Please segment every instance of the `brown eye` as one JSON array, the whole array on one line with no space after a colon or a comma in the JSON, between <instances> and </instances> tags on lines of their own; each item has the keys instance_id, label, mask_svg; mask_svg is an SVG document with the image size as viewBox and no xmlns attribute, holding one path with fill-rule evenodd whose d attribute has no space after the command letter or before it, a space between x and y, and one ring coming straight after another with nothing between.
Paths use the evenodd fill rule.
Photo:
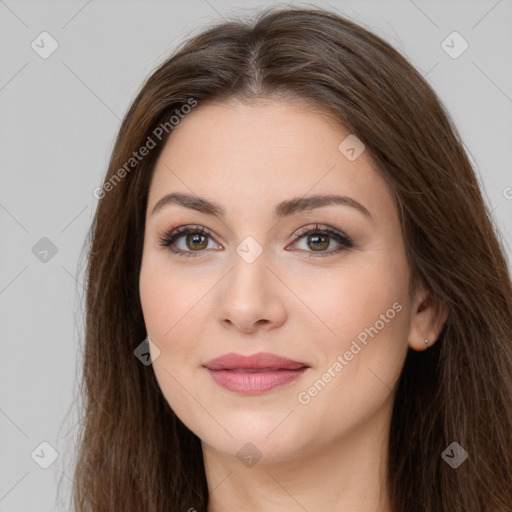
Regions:
<instances>
[{"instance_id":1,"label":"brown eye","mask_svg":"<svg viewBox=\"0 0 512 512\"><path fill-rule=\"evenodd\" d=\"M341 232L327 227L322 229L316 224L314 229L307 227L301 230L296 236L298 240L293 244L296 245L304 239L306 248L300 248L298 249L304 252L309 252L309 257L320 257L329 256L338 253L343 250L354 246L353 242L348 236ZM332 239L338 246L331 250L327 250L331 244Z\"/></svg>"},{"instance_id":2,"label":"brown eye","mask_svg":"<svg viewBox=\"0 0 512 512\"><path fill-rule=\"evenodd\" d=\"M327 249L329 246L329 237L324 235L314 234L316 235L311 235L307 237L307 242L309 247L316 251L321 251Z\"/></svg>"},{"instance_id":3,"label":"brown eye","mask_svg":"<svg viewBox=\"0 0 512 512\"><path fill-rule=\"evenodd\" d=\"M168 247L171 252L179 256L191 257L198 256L205 251L208 246L208 242L213 240L204 227L198 226L182 226L164 234L160 239L160 246Z\"/></svg>"},{"instance_id":4,"label":"brown eye","mask_svg":"<svg viewBox=\"0 0 512 512\"><path fill-rule=\"evenodd\" d=\"M193 250L198 250L206 248L208 244L207 237L208 235L199 234L198 232L194 234L190 234L186 236L186 243L187 247Z\"/></svg>"}]
</instances>

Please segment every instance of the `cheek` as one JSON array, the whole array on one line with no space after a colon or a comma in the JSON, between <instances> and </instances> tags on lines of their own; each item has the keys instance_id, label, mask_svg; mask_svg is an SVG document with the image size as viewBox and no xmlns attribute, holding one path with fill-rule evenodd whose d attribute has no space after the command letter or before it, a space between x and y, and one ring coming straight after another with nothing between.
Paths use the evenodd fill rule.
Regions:
<instances>
[{"instance_id":1,"label":"cheek","mask_svg":"<svg viewBox=\"0 0 512 512\"><path fill-rule=\"evenodd\" d=\"M149 338L159 348L159 356L153 359L152 367L162 393L172 409L181 417L187 417L187 411L190 406L190 400L182 387L190 388L190 379L186 373L190 367L199 365L197 345L202 330L201 319L201 304L193 286L189 286L190 281L180 278L176 272L170 272L168 268L157 261L148 258L142 263L139 285L140 296L144 320Z\"/></svg>"},{"instance_id":2,"label":"cheek","mask_svg":"<svg viewBox=\"0 0 512 512\"><path fill-rule=\"evenodd\" d=\"M194 313L194 307L198 301L198 292L194 287L192 281L180 277L178 272L174 271L157 259L149 257L142 264L139 283L140 298L146 327L149 335L157 341L166 345L178 330L181 336L189 331L183 327L190 328L190 315Z\"/></svg>"},{"instance_id":3,"label":"cheek","mask_svg":"<svg viewBox=\"0 0 512 512\"><path fill-rule=\"evenodd\" d=\"M394 386L400 375L407 351L408 305L401 289L390 282L383 287L368 280L346 279L341 287L336 285L326 301L322 312L324 321L335 333L316 337L315 353L322 354L317 368L298 390L296 400L303 414L304 427L313 428L319 423L325 426L325 436L336 435L341 430L347 431L356 430L389 400Z\"/></svg>"},{"instance_id":4,"label":"cheek","mask_svg":"<svg viewBox=\"0 0 512 512\"><path fill-rule=\"evenodd\" d=\"M395 320L400 316L397 312L398 306L393 309L393 304L397 302L403 306L407 298L406 280L401 278L404 269L396 262L389 264L375 256L374 261L362 260L354 265L346 265L346 268L330 273L322 272L315 276L308 276L309 284L302 286L303 301L311 308L307 316L320 324L323 334L321 338L334 350L340 350L361 332L375 324L385 314L384 323L378 322L380 330L389 332L391 324L398 324Z\"/></svg>"},{"instance_id":5,"label":"cheek","mask_svg":"<svg viewBox=\"0 0 512 512\"><path fill-rule=\"evenodd\" d=\"M183 386L190 389L190 378L187 372L201 364L198 344L204 329L204 304L199 300L201 295L190 283L191 281L182 277L176 272L169 271L168 265L154 264L149 259L142 264L139 286L144 320L149 338L158 347L159 353L152 363L153 371L164 396L171 407L177 414L186 415L187 407L190 407L190 400L183 392Z\"/></svg>"},{"instance_id":6,"label":"cheek","mask_svg":"<svg viewBox=\"0 0 512 512\"><path fill-rule=\"evenodd\" d=\"M316 287L310 287L306 301L322 320L322 331L326 334L316 337L316 352L323 354L315 373L307 384L312 386L311 393L319 414L328 414L321 409L328 403L338 403L339 408L331 409L330 414L342 414L343 410L353 410L360 407L368 412L378 407L389 394L401 371L407 350L407 338L409 326L407 287L407 276L404 270L405 260L398 254L393 258L386 258L376 253L374 258L360 259L357 265L347 265L347 271L342 271L314 282ZM358 397L358 406L353 400L354 395ZM304 388L305 392L309 395L308 388ZM307 395L302 403L309 400Z\"/></svg>"}]
</instances>

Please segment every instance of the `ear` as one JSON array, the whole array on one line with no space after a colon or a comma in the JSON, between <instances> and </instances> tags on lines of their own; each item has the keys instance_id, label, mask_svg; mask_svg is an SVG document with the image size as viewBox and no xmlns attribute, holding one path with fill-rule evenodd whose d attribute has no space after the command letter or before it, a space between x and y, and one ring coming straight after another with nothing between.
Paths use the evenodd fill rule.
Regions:
<instances>
[{"instance_id":1,"label":"ear","mask_svg":"<svg viewBox=\"0 0 512 512\"><path fill-rule=\"evenodd\" d=\"M447 305L434 296L422 281L417 287L411 305L411 324L408 341L409 345L413 350L420 351L432 347L437 340L446 322L448 316L449 310ZM426 345L425 340L428 340L428 348Z\"/></svg>"}]
</instances>

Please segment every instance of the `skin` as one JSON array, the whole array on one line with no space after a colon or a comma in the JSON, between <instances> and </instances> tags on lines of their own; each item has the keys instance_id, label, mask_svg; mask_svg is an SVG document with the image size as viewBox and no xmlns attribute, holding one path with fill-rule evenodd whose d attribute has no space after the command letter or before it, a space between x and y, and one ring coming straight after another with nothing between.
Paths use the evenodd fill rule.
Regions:
<instances>
[{"instance_id":1,"label":"skin","mask_svg":"<svg viewBox=\"0 0 512 512\"><path fill-rule=\"evenodd\" d=\"M152 366L166 400L185 425L201 439L210 497L208 511L301 511L305 510L386 512L389 508L385 479L387 440L395 389L408 349L425 350L425 337L432 347L446 319L446 311L440 308L422 284L408 297L409 272L397 212L390 190L375 169L366 151L352 162L337 148L349 132L299 99L268 99L250 103L228 102L199 105L175 127L158 160L149 193L139 293L149 338L160 351ZM219 387L201 365L227 352L250 354L266 351L309 364L310 368L294 381L255 396L243 396ZM371 213L371 219L349 205L330 205L278 219L273 216L274 205L286 199L316 194L340 194L358 201ZM158 243L169 229L190 224L204 226L210 232L197 257L180 257ZM201 196L226 208L224 219L172 204L150 214L160 198L173 191ZM294 236L301 227L315 226L335 228L351 237L355 246L332 253L340 244L328 236L322 250L329 255L315 258L315 247L308 235L296 240ZM367 343L338 373L332 364L347 351L360 333L377 322L397 302L402 308ZM250 264L235 251L238 245L251 235L264 251ZM297 398L331 368L331 379L306 405ZM260 459L250 467L236 453L249 442L257 448L244 448ZM199 250L183 235L173 246L191 252Z\"/></svg>"}]
</instances>

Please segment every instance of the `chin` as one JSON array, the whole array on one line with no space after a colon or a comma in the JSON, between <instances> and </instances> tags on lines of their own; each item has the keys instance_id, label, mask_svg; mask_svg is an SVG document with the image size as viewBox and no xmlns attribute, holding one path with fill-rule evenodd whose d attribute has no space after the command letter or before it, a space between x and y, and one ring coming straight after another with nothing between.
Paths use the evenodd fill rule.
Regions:
<instances>
[{"instance_id":1,"label":"chin","mask_svg":"<svg viewBox=\"0 0 512 512\"><path fill-rule=\"evenodd\" d=\"M282 409L264 413L248 413L244 414L238 413L237 417L224 415L223 425L229 433L219 427L213 430L210 425L197 429L196 434L201 440L214 450L239 459L244 463L245 457L249 457L253 461L257 459L259 464L266 463L270 464L294 458L307 443L307 434L303 429L303 425L297 424L297 418L293 419L294 413L286 417L292 409L285 414Z\"/></svg>"}]
</instances>

